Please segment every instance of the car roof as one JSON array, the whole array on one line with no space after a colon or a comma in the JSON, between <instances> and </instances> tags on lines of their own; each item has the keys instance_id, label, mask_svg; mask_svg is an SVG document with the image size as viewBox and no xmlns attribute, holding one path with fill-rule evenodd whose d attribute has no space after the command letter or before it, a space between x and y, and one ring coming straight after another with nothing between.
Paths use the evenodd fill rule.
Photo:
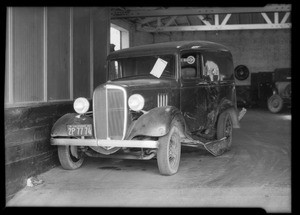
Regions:
<instances>
[{"instance_id":1,"label":"car roof","mask_svg":"<svg viewBox=\"0 0 300 215\"><path fill-rule=\"evenodd\" d=\"M207 50L207 49L211 50L224 51L229 52L229 50L224 46L220 44L212 42L206 41L174 41L170 42L158 43L138 46L128 48L112 52L108 57L109 59L114 58L120 58L134 56L138 56L155 54L168 53L172 53L179 52L183 50L195 49L202 50Z\"/></svg>"}]
</instances>

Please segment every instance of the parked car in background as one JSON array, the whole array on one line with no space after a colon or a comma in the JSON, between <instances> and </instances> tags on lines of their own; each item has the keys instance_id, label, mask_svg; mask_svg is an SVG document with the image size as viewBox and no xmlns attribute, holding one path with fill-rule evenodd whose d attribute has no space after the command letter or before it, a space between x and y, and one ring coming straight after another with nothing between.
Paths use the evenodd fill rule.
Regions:
<instances>
[{"instance_id":1,"label":"parked car in background","mask_svg":"<svg viewBox=\"0 0 300 215\"><path fill-rule=\"evenodd\" d=\"M273 78L273 82L271 86L272 92L272 96L271 94L267 101L268 107L268 109L273 113L277 113L281 111L285 104L286 105L291 106L291 72L290 68L279 68L274 70Z\"/></svg>"},{"instance_id":2,"label":"parked car in background","mask_svg":"<svg viewBox=\"0 0 300 215\"><path fill-rule=\"evenodd\" d=\"M210 42L200 41L181 41L139 46L113 52L107 58L108 80L105 84L101 84L94 90L92 104L92 111L89 111L90 105L86 98L77 98L74 102L74 109L76 113L69 113L63 116L54 124L51 134L51 145L58 145L58 154L61 165L66 169L76 169L82 165L85 156L148 160L157 159L159 172L163 175L172 175L178 171L182 145L205 149L215 156L219 156L231 148L232 140L232 129L240 127L239 121L245 113L245 109L238 113L236 102L236 93L233 72L233 64L231 52L222 45Z\"/></svg>"}]
</instances>

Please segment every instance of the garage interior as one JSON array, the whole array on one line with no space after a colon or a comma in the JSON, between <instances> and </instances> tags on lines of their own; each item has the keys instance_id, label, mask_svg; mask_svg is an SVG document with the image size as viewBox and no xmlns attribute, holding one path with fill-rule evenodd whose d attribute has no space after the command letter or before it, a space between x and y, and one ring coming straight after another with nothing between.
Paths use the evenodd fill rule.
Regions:
<instances>
[{"instance_id":1,"label":"garage interior","mask_svg":"<svg viewBox=\"0 0 300 215\"><path fill-rule=\"evenodd\" d=\"M260 7L135 7L7 7L5 86L5 156L6 206L74 206L125 207L130 206L153 207L256 207L263 208L269 212L291 212L291 117L290 108L286 107L279 113L270 113L266 106L266 97L257 98L257 87L267 82L277 68L291 68L291 5L285 4ZM182 40L203 40L224 44L232 53L235 67L242 65L248 69L250 75L242 80L236 79L236 85L239 108L246 107L248 111L241 123L241 129L234 131L233 146L231 151L220 157L214 157L207 153L196 149L184 148L178 174L168 177L159 175L155 161L143 161L90 158L84 166L75 171L64 170L60 167L57 155L57 148L49 144L50 132L55 121L63 115L73 111L73 100L79 97L92 98L93 91L98 85L106 82L106 56L112 51L110 43L115 45L115 50L141 45ZM31 187L26 184L31 177L38 177L43 183Z\"/></svg>"}]
</instances>

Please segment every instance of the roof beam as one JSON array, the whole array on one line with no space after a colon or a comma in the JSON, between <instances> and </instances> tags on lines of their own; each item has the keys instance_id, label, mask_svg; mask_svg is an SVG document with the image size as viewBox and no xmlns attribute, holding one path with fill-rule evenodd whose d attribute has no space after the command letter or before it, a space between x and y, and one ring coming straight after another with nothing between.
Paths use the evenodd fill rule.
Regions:
<instances>
[{"instance_id":1,"label":"roof beam","mask_svg":"<svg viewBox=\"0 0 300 215\"><path fill-rule=\"evenodd\" d=\"M183 31L204 31L225 30L242 30L263 29L286 29L291 28L291 23L284 23L282 24L245 24L225 25L221 25L215 26L217 25L208 25L188 26L178 26L162 27L152 28L154 27L149 28L141 27L143 28L138 28L137 30L149 32L162 32Z\"/></svg>"},{"instance_id":2,"label":"roof beam","mask_svg":"<svg viewBox=\"0 0 300 215\"><path fill-rule=\"evenodd\" d=\"M165 24L165 27L168 27L172 22L173 24L173 22L177 25L175 22L175 20L177 17L178 16L175 16L171 17L169 21Z\"/></svg>"},{"instance_id":3,"label":"roof beam","mask_svg":"<svg viewBox=\"0 0 300 215\"><path fill-rule=\"evenodd\" d=\"M261 13L261 14L266 22L269 24L272 24L272 22L269 18L266 13Z\"/></svg>"},{"instance_id":4,"label":"roof beam","mask_svg":"<svg viewBox=\"0 0 300 215\"><path fill-rule=\"evenodd\" d=\"M198 17L205 25L209 26L212 24L210 22L206 20L204 16L200 15Z\"/></svg>"},{"instance_id":5,"label":"roof beam","mask_svg":"<svg viewBox=\"0 0 300 215\"><path fill-rule=\"evenodd\" d=\"M223 20L221 24L222 25L226 25L228 21L231 16L231 14L227 14Z\"/></svg>"},{"instance_id":6,"label":"roof beam","mask_svg":"<svg viewBox=\"0 0 300 215\"><path fill-rule=\"evenodd\" d=\"M141 24L148 24L146 23L157 21L157 17L149 17L142 19L138 22ZM165 18L167 17L161 17L161 19Z\"/></svg>"},{"instance_id":7,"label":"roof beam","mask_svg":"<svg viewBox=\"0 0 300 215\"><path fill-rule=\"evenodd\" d=\"M280 23L280 24L284 24L287 20L290 14L290 12L289 12L285 13L285 14L281 22Z\"/></svg>"},{"instance_id":8,"label":"roof beam","mask_svg":"<svg viewBox=\"0 0 300 215\"><path fill-rule=\"evenodd\" d=\"M210 7L194 9L193 8L173 9L168 9L146 10L132 10L123 11L112 8L111 13L111 19L122 18L138 17L169 16L178 16L195 15L212 14L245 13L279 12L291 12L291 4L286 4L284 5L273 5L262 7L226 7L222 8L216 7Z\"/></svg>"}]
</instances>

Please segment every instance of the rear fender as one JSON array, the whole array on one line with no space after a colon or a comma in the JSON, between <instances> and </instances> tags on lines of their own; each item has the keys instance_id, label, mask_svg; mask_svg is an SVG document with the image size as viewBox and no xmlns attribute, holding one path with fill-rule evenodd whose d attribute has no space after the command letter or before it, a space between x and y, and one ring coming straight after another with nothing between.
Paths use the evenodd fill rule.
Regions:
<instances>
[{"instance_id":1,"label":"rear fender","mask_svg":"<svg viewBox=\"0 0 300 215\"><path fill-rule=\"evenodd\" d=\"M181 113L177 108L170 106L165 106L163 107L158 107L153 109L139 117L138 119L131 124L129 128L126 136L125 139L131 139L136 136L143 136L158 137L166 135L169 132L171 125L172 120L175 119L178 121L181 126L180 130L182 134L183 135L185 131L185 122L183 117Z\"/></svg>"},{"instance_id":2,"label":"rear fender","mask_svg":"<svg viewBox=\"0 0 300 215\"><path fill-rule=\"evenodd\" d=\"M51 137L62 136L68 136L67 127L67 125L72 124L72 125L87 124L92 124L93 126L93 122L92 118L84 115L80 115L75 113L69 113L64 115L56 121L52 128L51 133Z\"/></svg>"}]
</instances>

